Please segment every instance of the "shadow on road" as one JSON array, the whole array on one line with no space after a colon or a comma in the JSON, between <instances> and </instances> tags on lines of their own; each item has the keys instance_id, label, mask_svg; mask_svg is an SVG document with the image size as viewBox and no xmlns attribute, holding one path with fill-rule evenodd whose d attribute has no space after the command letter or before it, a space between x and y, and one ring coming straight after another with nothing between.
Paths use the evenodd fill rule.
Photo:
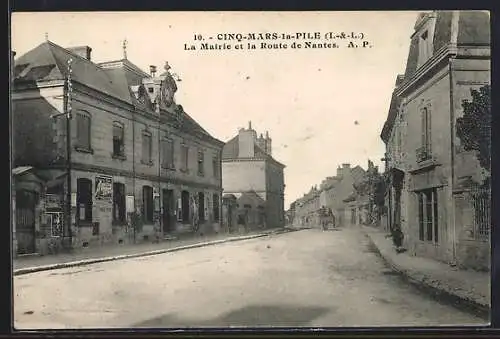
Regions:
<instances>
[{"instance_id":1,"label":"shadow on road","mask_svg":"<svg viewBox=\"0 0 500 339\"><path fill-rule=\"evenodd\" d=\"M308 326L315 319L330 311L328 308L293 305L282 306L272 305L253 305L230 311L218 317L205 320L198 320L181 318L174 314L168 314L141 322L133 325L132 327L165 328L196 327L226 327L273 326L296 326L294 327Z\"/></svg>"}]
</instances>

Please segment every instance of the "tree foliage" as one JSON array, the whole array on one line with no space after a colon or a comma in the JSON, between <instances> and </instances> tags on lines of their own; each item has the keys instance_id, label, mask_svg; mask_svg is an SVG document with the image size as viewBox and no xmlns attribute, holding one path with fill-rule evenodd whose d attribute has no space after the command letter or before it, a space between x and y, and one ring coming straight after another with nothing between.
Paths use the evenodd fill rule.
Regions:
<instances>
[{"instance_id":1,"label":"tree foliage","mask_svg":"<svg viewBox=\"0 0 500 339\"><path fill-rule=\"evenodd\" d=\"M492 118L491 113L491 89L490 85L486 85L477 90L471 89L472 100L462 100L463 116L457 119L456 127L456 131L465 151L476 151L476 155L482 168L490 172L491 158L491 122Z\"/></svg>"}]
</instances>

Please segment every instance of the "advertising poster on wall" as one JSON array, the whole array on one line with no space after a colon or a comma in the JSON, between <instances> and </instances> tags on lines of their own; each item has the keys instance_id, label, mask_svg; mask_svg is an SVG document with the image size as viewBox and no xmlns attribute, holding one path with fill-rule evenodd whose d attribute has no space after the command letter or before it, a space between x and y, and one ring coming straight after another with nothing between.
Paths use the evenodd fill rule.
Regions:
<instances>
[{"instance_id":1,"label":"advertising poster on wall","mask_svg":"<svg viewBox=\"0 0 500 339\"><path fill-rule=\"evenodd\" d=\"M95 181L95 199L97 200L109 202L112 203L113 183L112 177L108 176L104 176L100 175L101 176L96 176Z\"/></svg>"}]
</instances>

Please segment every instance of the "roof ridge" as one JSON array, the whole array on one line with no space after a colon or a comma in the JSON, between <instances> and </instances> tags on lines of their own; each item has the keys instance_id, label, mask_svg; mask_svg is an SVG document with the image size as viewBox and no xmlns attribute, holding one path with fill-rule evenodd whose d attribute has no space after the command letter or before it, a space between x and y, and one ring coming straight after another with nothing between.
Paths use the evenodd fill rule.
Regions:
<instances>
[{"instance_id":1,"label":"roof ridge","mask_svg":"<svg viewBox=\"0 0 500 339\"><path fill-rule=\"evenodd\" d=\"M96 69L104 73L109 82L112 83L112 81L104 70L95 63L73 52L68 49L61 46L49 40L45 41L53 47L54 47L58 48L64 52L81 60L88 64L89 64L93 65ZM51 54L55 57L53 53L51 49Z\"/></svg>"},{"instance_id":2,"label":"roof ridge","mask_svg":"<svg viewBox=\"0 0 500 339\"><path fill-rule=\"evenodd\" d=\"M136 72L137 73L141 73L137 75L143 76L150 77L150 74L149 74L138 66L133 63L128 59L126 59L122 58L122 59L113 60L96 63L97 66L102 69L109 69L101 67L107 64L120 63L121 63L122 66L126 67L131 70ZM108 68L111 69L113 68Z\"/></svg>"},{"instance_id":3,"label":"roof ridge","mask_svg":"<svg viewBox=\"0 0 500 339\"><path fill-rule=\"evenodd\" d=\"M47 44L49 48L47 48L54 61L55 64L59 71L59 72L63 77L63 78L67 76L67 68L66 70L65 68L63 72L63 67L60 65L60 61L58 59L55 55L50 47L51 44L54 44L48 40L44 43L42 43L42 45Z\"/></svg>"}]
</instances>

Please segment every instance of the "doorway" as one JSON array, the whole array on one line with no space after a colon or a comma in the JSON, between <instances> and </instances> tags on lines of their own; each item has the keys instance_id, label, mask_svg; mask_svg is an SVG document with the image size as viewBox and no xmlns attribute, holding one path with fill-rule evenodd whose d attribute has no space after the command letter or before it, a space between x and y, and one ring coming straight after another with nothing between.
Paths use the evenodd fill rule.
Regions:
<instances>
[{"instance_id":1,"label":"doorway","mask_svg":"<svg viewBox=\"0 0 500 339\"><path fill-rule=\"evenodd\" d=\"M173 190L167 189L163 189L162 193L163 197L162 201L163 211L162 217L163 231L164 235L171 233L173 229L173 217L174 201Z\"/></svg>"},{"instance_id":2,"label":"doorway","mask_svg":"<svg viewBox=\"0 0 500 339\"><path fill-rule=\"evenodd\" d=\"M33 254L36 250L35 209L38 199L38 194L31 191L21 190L16 192L16 235L18 243L18 254Z\"/></svg>"},{"instance_id":3,"label":"doorway","mask_svg":"<svg viewBox=\"0 0 500 339\"><path fill-rule=\"evenodd\" d=\"M199 208L198 209L199 217L199 221L200 223L204 223L205 221L205 196L203 192L199 192L198 195L198 204Z\"/></svg>"}]
</instances>

